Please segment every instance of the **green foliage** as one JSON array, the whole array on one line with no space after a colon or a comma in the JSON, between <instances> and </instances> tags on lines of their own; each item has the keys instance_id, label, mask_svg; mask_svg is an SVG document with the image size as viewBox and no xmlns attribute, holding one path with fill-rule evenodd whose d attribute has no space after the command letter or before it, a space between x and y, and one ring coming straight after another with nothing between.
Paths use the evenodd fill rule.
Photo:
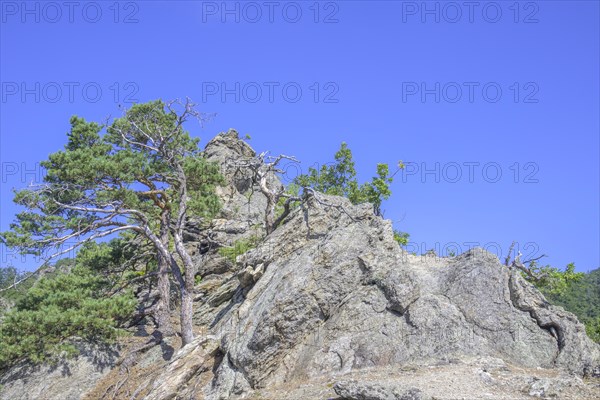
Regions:
<instances>
[{"instance_id":1,"label":"green foliage","mask_svg":"<svg viewBox=\"0 0 600 400\"><path fill-rule=\"evenodd\" d=\"M398 242L400 246L405 246L408 244L409 238L410 235L408 233L399 231L398 230L394 230L393 235L394 233L394 240Z\"/></svg>"},{"instance_id":2,"label":"green foliage","mask_svg":"<svg viewBox=\"0 0 600 400\"><path fill-rule=\"evenodd\" d=\"M551 292L542 287L541 290L550 302L563 307L567 310L574 313L586 326L586 330L590 338L600 343L600 269L596 269L588 273L584 273L578 280L572 282L566 289L560 292Z\"/></svg>"},{"instance_id":3,"label":"green foliage","mask_svg":"<svg viewBox=\"0 0 600 400\"><path fill-rule=\"evenodd\" d=\"M552 295L559 295L564 292L574 283L580 280L584 274L575 272L575 266L573 262L567 265L564 271L549 265L543 266L539 266L537 262L531 261L528 268L530 273L528 274L523 273L523 277L532 283L544 293Z\"/></svg>"},{"instance_id":4,"label":"green foliage","mask_svg":"<svg viewBox=\"0 0 600 400\"><path fill-rule=\"evenodd\" d=\"M188 206L191 215L202 217L209 219L217 215L221 208L219 197L215 193L216 187L225 183L224 177L221 175L219 164L208 162L204 157L200 156L199 157L187 158L184 167L187 181L190 199Z\"/></svg>"},{"instance_id":5,"label":"green foliage","mask_svg":"<svg viewBox=\"0 0 600 400\"><path fill-rule=\"evenodd\" d=\"M131 293L109 296L109 286L107 280L90 269L79 265L67 273L61 273L53 277L45 277L38 280L5 316L0 326L0 369L5 368L20 360L26 359L36 363L55 360L61 354L71 355L76 354L76 350L67 340L77 337L90 341L109 341L116 338L120 331L117 327L130 316L136 307L136 302Z\"/></svg>"},{"instance_id":6,"label":"green foliage","mask_svg":"<svg viewBox=\"0 0 600 400\"><path fill-rule=\"evenodd\" d=\"M261 240L259 236L251 236L248 238L240 239L233 244L233 246L219 248L218 252L221 256L225 257L231 261L232 263L236 263L237 257L245 253L251 249L256 247Z\"/></svg>"},{"instance_id":7,"label":"green foliage","mask_svg":"<svg viewBox=\"0 0 600 400\"><path fill-rule=\"evenodd\" d=\"M71 129L65 149L52 154L40 164L47 170L43 186L16 191L14 201L27 209L16 216L16 221L10 225L10 230L0 234L9 247L18 248L22 253L39 254L58 243L56 238L78 232L77 237L93 234L107 235L110 228L120 228L128 218L132 222L148 221L155 231L160 212L166 208L175 217L179 207L184 181L189 214L210 218L220 210L220 203L213 189L224 181L216 164L207 162L198 148L199 139L191 137L180 125L174 112L166 109L162 100L132 106L123 117L117 119L101 134L105 127L75 116L70 119ZM112 208L119 211L112 219L106 210Z\"/></svg>"},{"instance_id":8,"label":"green foliage","mask_svg":"<svg viewBox=\"0 0 600 400\"><path fill-rule=\"evenodd\" d=\"M210 220L221 208L215 188L225 182L218 165L207 161L198 146L199 139L191 137L183 126L189 118L202 117L188 101L181 112L175 112L178 103L166 104L159 100L133 106L106 127L73 115L67 142L63 150L51 154L41 164L46 171L43 184L16 191L14 202L25 208L11 225L9 231L0 233L2 242L24 254L50 253L54 258L74 247L83 245L75 273L39 281L4 319L1 335L7 344L0 362L5 363L24 357L38 361L65 348L64 339L78 335L86 339L111 338L119 321L131 308L124 296L106 297L99 286L122 286L123 280L144 275L139 271L126 269L141 247L155 259L168 260L170 270L179 283L181 297L190 296L191 292L182 288L193 279L193 274L180 275L194 269L182 242L182 231L191 215ZM132 242L119 240L98 244L92 242L126 233L137 235L137 246L128 246ZM184 341L192 341L191 315L182 314L181 330ZM19 328L26 334L23 342L12 342ZM48 301L36 297L36 291L43 292ZM175 251L171 245L175 242L179 243Z\"/></svg>"},{"instance_id":9,"label":"green foliage","mask_svg":"<svg viewBox=\"0 0 600 400\"><path fill-rule=\"evenodd\" d=\"M87 242L81 246L76 259L78 264L86 267L95 272L100 273L106 276L119 272L127 265L128 261L137 256L142 251L132 238L122 233L121 236L106 242Z\"/></svg>"},{"instance_id":10,"label":"green foliage","mask_svg":"<svg viewBox=\"0 0 600 400\"><path fill-rule=\"evenodd\" d=\"M62 271L67 271L74 265L74 260L70 258L63 258L58 260L52 265L43 265L39 270L37 275L33 276L31 272L19 272L13 267L6 267L0 268L0 276L2 280L0 284L0 289L9 288L14 282L30 277L23 281L16 286L0 292L0 297L6 300L10 303L15 303L25 296L30 288L34 285L39 276L43 276L47 278L52 278ZM0 315L4 314L5 310L0 309Z\"/></svg>"},{"instance_id":11,"label":"green foliage","mask_svg":"<svg viewBox=\"0 0 600 400\"><path fill-rule=\"evenodd\" d=\"M80 264L84 265L92 270L100 272L101 271L111 270L123 257L121 243L121 239L114 239L108 243L104 242L99 243L95 242L88 242L84 244L78 253L77 258Z\"/></svg>"},{"instance_id":12,"label":"green foliage","mask_svg":"<svg viewBox=\"0 0 600 400\"><path fill-rule=\"evenodd\" d=\"M309 187L326 194L342 196L346 197L354 204L358 204L368 202L373 204L375 213L381 215L381 209L382 201L389 198L391 194L390 185L393 181L393 175L390 175L389 166L386 164L378 164L376 170L376 174L371 181L359 184L356 175L355 164L352 157L352 153L346 143L342 143L340 148L335 154L335 163L332 165L324 165L319 169L309 168L308 174L299 175L293 183L301 187ZM402 168L405 166L400 162L397 167Z\"/></svg>"},{"instance_id":13,"label":"green foliage","mask_svg":"<svg viewBox=\"0 0 600 400\"><path fill-rule=\"evenodd\" d=\"M285 193L293 197L299 197L300 188L296 183L290 183L285 189ZM281 196L276 204L275 215L276 220L284 211L284 206L287 200L286 196ZM292 201L290 205L290 210L295 208L300 205L300 201Z\"/></svg>"},{"instance_id":14,"label":"green foliage","mask_svg":"<svg viewBox=\"0 0 600 400\"><path fill-rule=\"evenodd\" d=\"M16 281L17 281L23 277L23 274L20 274L13 266L4 267L0 268L0 289L5 288L11 285Z\"/></svg>"},{"instance_id":15,"label":"green foliage","mask_svg":"<svg viewBox=\"0 0 600 400\"><path fill-rule=\"evenodd\" d=\"M589 337L594 341L598 343L600 343L600 317L598 317L594 319L583 319L583 321L586 327L586 332Z\"/></svg>"},{"instance_id":16,"label":"green foliage","mask_svg":"<svg viewBox=\"0 0 600 400\"><path fill-rule=\"evenodd\" d=\"M157 263L155 255L152 251L147 251L147 247L143 248L139 240L135 240L131 234L121 234L120 237L111 240L107 242L87 242L82 246L77 255L77 264L87 268L104 277L106 283L112 286L127 286L130 280L142 277L151 272L156 271L157 267Z\"/></svg>"}]
</instances>

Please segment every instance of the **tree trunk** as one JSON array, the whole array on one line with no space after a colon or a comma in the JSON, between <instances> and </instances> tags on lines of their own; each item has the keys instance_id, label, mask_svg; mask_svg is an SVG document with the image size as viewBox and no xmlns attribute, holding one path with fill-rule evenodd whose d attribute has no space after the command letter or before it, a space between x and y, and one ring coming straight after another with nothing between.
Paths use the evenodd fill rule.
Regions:
<instances>
[{"instance_id":1,"label":"tree trunk","mask_svg":"<svg viewBox=\"0 0 600 400\"><path fill-rule=\"evenodd\" d=\"M276 207L277 203L274 196L270 193L264 193L267 198L267 204L266 208L265 219L266 231L267 235L271 234L275 229L275 219Z\"/></svg>"},{"instance_id":2,"label":"tree trunk","mask_svg":"<svg viewBox=\"0 0 600 400\"><path fill-rule=\"evenodd\" d=\"M192 291L187 288L187 281L186 286L181 292L181 313L180 317L181 323L181 329L182 347L192 342L194 338L193 329L193 323L192 319L193 313L193 298Z\"/></svg>"},{"instance_id":3,"label":"tree trunk","mask_svg":"<svg viewBox=\"0 0 600 400\"><path fill-rule=\"evenodd\" d=\"M155 307L155 319L158 325L158 329L164 337L173 335L175 332L170 319L171 310L170 303L170 282L169 277L170 267L169 260L166 259L158 252L158 283L159 299ZM160 240L164 246L168 248L169 233L168 226L168 217L166 209L161 216Z\"/></svg>"},{"instance_id":4,"label":"tree trunk","mask_svg":"<svg viewBox=\"0 0 600 400\"><path fill-rule=\"evenodd\" d=\"M158 283L159 299L155 306L155 318L158 325L158 330L162 333L163 337L172 336L175 332L170 319L171 310L170 303L170 295L169 264L160 254L158 257Z\"/></svg>"},{"instance_id":5,"label":"tree trunk","mask_svg":"<svg viewBox=\"0 0 600 400\"><path fill-rule=\"evenodd\" d=\"M195 276L196 268L190 256L186 250L181 236L176 231L174 234L175 247L177 252L183 261L185 269L185 275L184 284L181 288L181 325L182 347L193 341L194 337L193 330L193 294L195 283Z\"/></svg>"}]
</instances>

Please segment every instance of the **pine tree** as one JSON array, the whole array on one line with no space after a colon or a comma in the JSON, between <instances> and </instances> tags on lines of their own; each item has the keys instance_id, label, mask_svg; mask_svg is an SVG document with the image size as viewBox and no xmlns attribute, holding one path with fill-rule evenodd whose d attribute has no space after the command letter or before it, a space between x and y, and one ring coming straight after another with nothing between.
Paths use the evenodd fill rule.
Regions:
<instances>
[{"instance_id":1,"label":"pine tree","mask_svg":"<svg viewBox=\"0 0 600 400\"><path fill-rule=\"evenodd\" d=\"M159 100L133 106L107 127L75 116L71 118L71 130L64 150L52 154L42 164L47 172L42 185L27 188L16 192L14 201L27 209L18 215L10 230L1 234L8 245L18 248L22 253L40 254L50 249L55 249L50 258L56 257L89 242L124 232L134 232L153 247L158 263L161 304L158 308L159 328L169 330L169 275L173 276L178 285L181 303L181 334L184 345L192 341L192 292L197 268L183 244L183 230L190 215L211 218L221 207L214 188L223 182L218 165L207 162L198 148L198 139L192 138L182 125L191 118L202 119L201 115L188 100L184 105L174 102L166 104Z\"/></svg>"}]
</instances>

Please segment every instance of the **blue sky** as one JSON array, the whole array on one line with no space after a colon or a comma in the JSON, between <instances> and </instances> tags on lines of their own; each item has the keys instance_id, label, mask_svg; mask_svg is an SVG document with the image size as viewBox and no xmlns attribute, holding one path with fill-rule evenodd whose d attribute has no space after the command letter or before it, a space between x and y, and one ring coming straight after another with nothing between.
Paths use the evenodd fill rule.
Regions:
<instances>
[{"instance_id":1,"label":"blue sky","mask_svg":"<svg viewBox=\"0 0 600 400\"><path fill-rule=\"evenodd\" d=\"M18 210L12 204L11 189L39 179L36 163L63 146L70 116L76 114L95 121L120 115L119 107L154 99L193 98L204 112L217 114L204 128L192 125L189 129L205 143L218 132L233 128L250 135L253 148L294 155L301 160L303 170L316 163L330 162L341 141L347 141L354 154L361 179L371 179L376 163L404 161L409 167L392 183L393 196L382 208L398 229L411 233L410 249L419 252L435 247L442 252L457 245L460 252L478 244L504 256L513 239L526 256L549 255L544 261L560 267L574 261L581 272L600 267L599 152L600 115L599 6L598 1L478 2L470 8L462 2L347 1L299 2L206 2L194 1L79 2L71 6L58 2L1 2L0 37L1 80L0 121L2 174L0 184L0 229L5 230ZM10 252L2 248L2 263L30 269L33 262L10 257ZM287 179L292 179L296 171L290 167Z\"/></svg>"}]
</instances>

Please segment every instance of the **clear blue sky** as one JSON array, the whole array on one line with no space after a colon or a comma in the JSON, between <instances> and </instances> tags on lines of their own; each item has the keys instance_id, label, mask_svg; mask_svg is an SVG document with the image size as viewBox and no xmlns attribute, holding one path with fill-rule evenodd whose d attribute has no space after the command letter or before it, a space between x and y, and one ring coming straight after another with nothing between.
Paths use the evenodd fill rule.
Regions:
<instances>
[{"instance_id":1,"label":"clear blue sky","mask_svg":"<svg viewBox=\"0 0 600 400\"><path fill-rule=\"evenodd\" d=\"M599 267L599 107L599 2L593 1L479 2L471 8L462 2L344 1L332 2L229 2L155 1L78 3L1 1L1 175L0 229L5 230L18 210L12 205L11 189L39 179L30 171L51 152L62 149L70 115L76 114L94 120L119 115L119 105L159 98L192 97L205 112L218 114L203 128L190 128L205 143L218 132L232 128L251 135L254 149L290 154L302 160L304 169L316 162L329 162L342 141L350 143L362 179L370 179L376 163L404 161L410 168L393 183L393 196L384 206L386 218L392 219L398 229L410 232L413 250L444 249L456 242L462 251L476 243L504 256L511 241L518 241L525 256L550 255L545 261L559 267L573 261L582 272ZM12 258L13 265L24 268L31 264ZM10 258L3 248L2 265Z\"/></svg>"}]
</instances>

